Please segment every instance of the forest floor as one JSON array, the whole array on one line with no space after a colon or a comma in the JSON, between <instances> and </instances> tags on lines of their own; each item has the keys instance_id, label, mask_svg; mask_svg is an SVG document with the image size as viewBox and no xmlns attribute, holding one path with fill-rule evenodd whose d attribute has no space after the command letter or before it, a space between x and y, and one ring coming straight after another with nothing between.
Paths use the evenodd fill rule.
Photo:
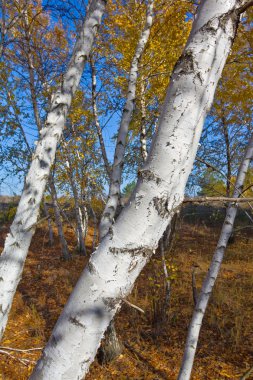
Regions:
<instances>
[{"instance_id":1,"label":"forest floor","mask_svg":"<svg viewBox=\"0 0 253 380\"><path fill-rule=\"evenodd\" d=\"M198 288L199 288L206 272L218 238L219 229L202 224L197 225L181 223L178 228L172 250L166 257L172 284L171 300L166 322L159 323L160 312L164 295L164 276L161 258L158 252L142 272L128 300L144 310L144 314L129 306L125 303L116 318L117 332L125 347L121 355L110 364L101 366L96 361L92 366L87 380L109 379L134 380L176 379L181 361L188 326L193 308L191 276L193 264L200 266L196 275ZM60 247L57 238L54 247L49 247L46 225L38 228L31 246L21 282L18 288L5 335L0 348L0 380L20 380L27 379L36 361L40 355L40 350L24 351L33 348L41 348L45 344L60 313L87 260L73 253L73 259L65 263L60 257ZM205 317L196 356L192 380L211 380L240 379L243 373L253 365L253 235L246 229L237 233L234 240L228 247L224 263ZM75 240L72 230L66 227L66 235L71 251L75 252ZM0 226L0 249L2 249L5 237L8 232L8 226ZM92 240L92 228L90 228L86 243L90 252ZM23 350L20 352L5 347Z\"/></svg>"}]
</instances>

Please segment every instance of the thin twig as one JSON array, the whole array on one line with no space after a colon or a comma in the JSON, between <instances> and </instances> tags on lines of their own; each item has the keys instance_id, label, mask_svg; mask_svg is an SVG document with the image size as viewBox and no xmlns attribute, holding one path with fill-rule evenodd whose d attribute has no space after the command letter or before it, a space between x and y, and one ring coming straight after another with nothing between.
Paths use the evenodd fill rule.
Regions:
<instances>
[{"instance_id":1,"label":"thin twig","mask_svg":"<svg viewBox=\"0 0 253 380\"><path fill-rule=\"evenodd\" d=\"M145 314L145 311L139 307L131 303L125 299L123 299L121 300L129 306L139 311L140 311L140 312Z\"/></svg>"},{"instance_id":2,"label":"thin twig","mask_svg":"<svg viewBox=\"0 0 253 380\"><path fill-rule=\"evenodd\" d=\"M11 351L22 352L27 352L38 351L43 349L43 347L32 348L28 349L21 349L10 347L0 346L0 349L5 350Z\"/></svg>"},{"instance_id":3,"label":"thin twig","mask_svg":"<svg viewBox=\"0 0 253 380\"><path fill-rule=\"evenodd\" d=\"M196 160L204 164L208 167L215 171L216 171L222 175L226 180L230 182L230 184L235 188L233 189L239 190L237 189L236 189L235 185L226 174L213 165L211 163L207 162L199 157L196 157ZM244 191L240 192L239 196L245 199L247 198L243 196L243 192ZM249 207L253 210L253 209L252 205L248 202ZM245 210L246 215L249 216L247 212ZM249 217L249 218L252 222L252 218Z\"/></svg>"},{"instance_id":4,"label":"thin twig","mask_svg":"<svg viewBox=\"0 0 253 380\"><path fill-rule=\"evenodd\" d=\"M185 198L183 202L184 203L196 203L215 202L223 202L242 203L246 203L251 202L253 201L253 197L247 198L242 198L224 197L195 197L193 198Z\"/></svg>"},{"instance_id":5,"label":"thin twig","mask_svg":"<svg viewBox=\"0 0 253 380\"><path fill-rule=\"evenodd\" d=\"M24 232L26 232L30 230L38 225L44 221L49 219L50 217L50 215L47 216L41 219L37 222L33 224L25 229L24 228Z\"/></svg>"},{"instance_id":6,"label":"thin twig","mask_svg":"<svg viewBox=\"0 0 253 380\"><path fill-rule=\"evenodd\" d=\"M0 350L0 354L2 354L6 355L14 360L18 361L24 365L27 366L29 362L30 363L34 363L35 364L36 362L32 360L26 359L24 359L16 357L7 351L3 350Z\"/></svg>"}]
</instances>

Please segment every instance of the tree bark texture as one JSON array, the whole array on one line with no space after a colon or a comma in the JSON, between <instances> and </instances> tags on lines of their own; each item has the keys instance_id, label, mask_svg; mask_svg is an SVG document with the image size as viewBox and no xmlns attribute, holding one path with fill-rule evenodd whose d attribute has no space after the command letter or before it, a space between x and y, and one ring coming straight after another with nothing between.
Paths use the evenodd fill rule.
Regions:
<instances>
[{"instance_id":1,"label":"tree bark texture","mask_svg":"<svg viewBox=\"0 0 253 380\"><path fill-rule=\"evenodd\" d=\"M23 192L18 206L16 215L10 228L10 232L7 237L0 261L0 338L4 332L13 298L22 273L23 267L34 231L32 226L36 225L38 217L40 205L48 178L50 172L50 168L54 161L57 144L59 143L65 123L67 113L69 109L75 92L79 84L86 61L89 54L99 25L105 8L106 0L94 0L89 3L86 17L81 32L77 39L71 59L63 80L61 88L53 95L45 124L40 131L40 139L37 145L29 171L27 175Z\"/></svg>"},{"instance_id":2,"label":"tree bark texture","mask_svg":"<svg viewBox=\"0 0 253 380\"><path fill-rule=\"evenodd\" d=\"M142 76L140 85L141 89L140 97L141 113L141 124L140 137L141 149L141 153L143 161L144 163L146 160L148 155L147 150L147 142L146 119L146 113L145 94L145 85L143 77Z\"/></svg>"},{"instance_id":3,"label":"tree bark texture","mask_svg":"<svg viewBox=\"0 0 253 380\"><path fill-rule=\"evenodd\" d=\"M122 171L124 162L125 149L127 136L130 123L131 122L133 113L136 96L136 91L138 75L139 63L149 38L151 28L153 21L153 0L149 0L147 7L146 23L138 41L134 56L131 63L126 102L123 111L119 128L115 151L114 158L110 180L110 183L108 199L103 213L101 219L99 229L100 240L107 234L113 222L119 201Z\"/></svg>"},{"instance_id":4,"label":"tree bark texture","mask_svg":"<svg viewBox=\"0 0 253 380\"><path fill-rule=\"evenodd\" d=\"M159 122L158 129L145 165L141 171L136 188L131 197L128 204L123 210L108 234L101 242L89 261L68 301L36 366L30 380L48 379L82 379L93 360L105 331L122 303L122 299L130 293L137 277L156 249L159 241L175 212L182 202L186 183L192 168L205 118L211 106L215 90L234 38L239 18L237 8L242 3L237 0L204 0L200 6L189 39L182 55L174 69Z\"/></svg>"},{"instance_id":5,"label":"tree bark texture","mask_svg":"<svg viewBox=\"0 0 253 380\"><path fill-rule=\"evenodd\" d=\"M238 207L236 203L232 202L227 208L226 215L217 246L209 269L205 279L200 293L197 300L188 333L183 360L179 375L177 380L189 380L191 375L199 335L203 319L212 291L214 285L219 272L227 244L232 233L235 219ZM237 177L233 194L233 198L237 198L241 195L246 174L251 160L253 156L253 134L250 140L243 160L240 166Z\"/></svg>"}]
</instances>

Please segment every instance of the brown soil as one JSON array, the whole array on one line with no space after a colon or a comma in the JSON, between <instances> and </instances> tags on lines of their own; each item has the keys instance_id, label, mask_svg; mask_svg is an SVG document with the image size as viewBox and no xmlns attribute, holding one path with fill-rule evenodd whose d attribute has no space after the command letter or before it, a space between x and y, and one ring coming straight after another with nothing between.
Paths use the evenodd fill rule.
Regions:
<instances>
[{"instance_id":1,"label":"brown soil","mask_svg":"<svg viewBox=\"0 0 253 380\"><path fill-rule=\"evenodd\" d=\"M207 270L217 239L219 231L205 226L197 226L182 224L177 233L173 249L167 256L167 262L172 284L171 304L167 314L167 322L159 323L159 313L164 297L164 278L160 254L154 256L139 278L128 300L144 310L145 315L124 303L116 319L117 332L125 346L122 355L108 365L100 366L96 361L91 368L87 380L109 379L134 380L176 379L178 373L188 326L193 308L191 281L192 265L198 265L197 282L199 288ZM46 226L37 229L27 260L22 280L18 288L8 325L0 351L0 380L20 380L27 379L41 351L23 352L7 351L3 354L4 347L8 347L24 349L41 347L45 344L56 321L70 293L88 259L75 254L75 241L73 233L70 228L66 228L66 235L74 259L65 263L60 256L60 247L58 239L53 247L49 247ZM223 266L204 320L194 367L193 380L211 380L239 379L244 372L253 365L253 298L252 294L253 282L253 237L243 229L228 248ZM8 230L7 226L0 229L0 249ZM92 238L92 228L85 243L90 250Z\"/></svg>"}]
</instances>

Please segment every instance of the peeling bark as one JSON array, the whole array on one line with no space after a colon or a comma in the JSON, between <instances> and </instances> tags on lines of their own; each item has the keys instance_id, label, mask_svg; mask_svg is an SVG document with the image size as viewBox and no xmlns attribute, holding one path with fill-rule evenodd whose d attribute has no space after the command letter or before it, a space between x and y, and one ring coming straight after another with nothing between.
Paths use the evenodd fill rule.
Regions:
<instances>
[{"instance_id":1,"label":"peeling bark","mask_svg":"<svg viewBox=\"0 0 253 380\"><path fill-rule=\"evenodd\" d=\"M143 161L144 163L146 160L148 155L147 150L147 145L146 126L146 108L144 94L145 94L145 90L144 81L142 77L141 79L141 85L140 83L141 88L141 92L140 96L141 96L140 100L141 108L141 126L140 137L141 149L141 153Z\"/></svg>"},{"instance_id":2,"label":"peeling bark","mask_svg":"<svg viewBox=\"0 0 253 380\"><path fill-rule=\"evenodd\" d=\"M119 201L122 171L123 167L127 134L132 117L135 104L139 62L149 38L150 32L153 22L153 0L149 0L147 7L146 23L139 39L131 65L129 77L127 96L121 119L116 145L111 175L108 199L103 213L101 219L99 229L100 240L107 234L113 222Z\"/></svg>"},{"instance_id":3,"label":"peeling bark","mask_svg":"<svg viewBox=\"0 0 253 380\"><path fill-rule=\"evenodd\" d=\"M40 131L40 139L37 145L28 174L26 178L24 189L18 206L16 215L10 228L10 232L7 237L0 261L0 278L2 279L0 290L0 337L2 337L7 321L13 298L22 273L23 268L32 237L34 233L34 228L29 228L36 224L38 217L40 204L44 193L45 188L50 172L50 168L54 161L57 144L58 144L65 124L67 113L69 109L75 92L79 84L82 73L105 8L106 0L92 0L89 5L82 29L77 39L72 56L63 80L62 87L53 95L44 127Z\"/></svg>"},{"instance_id":4,"label":"peeling bark","mask_svg":"<svg viewBox=\"0 0 253 380\"><path fill-rule=\"evenodd\" d=\"M237 212L238 206L231 197L231 202L226 211L226 215L217 246L210 266L202 287L201 292L197 300L188 333L183 360L179 375L177 380L189 380L191 375L199 335L206 309L217 277L222 263L225 251L232 233L235 219ZM238 171L238 173L233 194L233 198L237 198L241 195L246 174L251 160L253 156L253 134L250 140L243 160Z\"/></svg>"},{"instance_id":5,"label":"peeling bark","mask_svg":"<svg viewBox=\"0 0 253 380\"><path fill-rule=\"evenodd\" d=\"M121 305L121 300L130 293L137 277L156 249L160 239L182 201L187 180L192 168L205 118L211 106L215 90L234 38L239 18L236 10L239 4L237 0L205 0L201 4L183 55L174 69L159 122L158 129L147 160L134 192L128 204L123 210L107 236L102 240L98 248L93 254L88 265L82 274L61 315L44 350L42 357L37 364L30 380L47 379L81 379L88 371L106 329ZM77 318L83 325L82 330L70 322L69 318ZM159 199L166 208L166 216L160 207L155 207L155 203L159 204Z\"/></svg>"}]
</instances>

